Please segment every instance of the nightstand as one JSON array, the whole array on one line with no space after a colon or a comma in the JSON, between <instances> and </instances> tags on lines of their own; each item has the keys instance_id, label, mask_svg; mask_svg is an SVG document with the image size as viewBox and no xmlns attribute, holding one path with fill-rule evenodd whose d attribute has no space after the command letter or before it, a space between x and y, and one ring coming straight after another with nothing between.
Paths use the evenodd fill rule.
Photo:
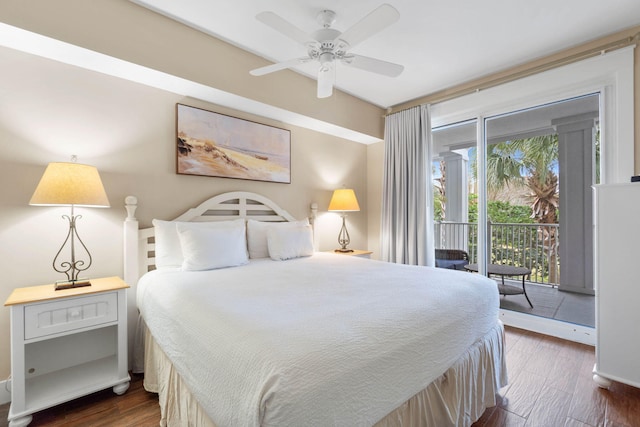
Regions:
<instances>
[{"instance_id":1,"label":"nightstand","mask_svg":"<svg viewBox=\"0 0 640 427\"><path fill-rule=\"evenodd\" d=\"M127 305L126 290L129 286L117 277L91 279L91 286L54 291L54 284L15 289L4 304L11 308L11 368L12 400L8 417L10 427L26 426L32 421L32 413L112 386L115 394L123 394L129 386L127 347Z\"/></svg>"},{"instance_id":2,"label":"nightstand","mask_svg":"<svg viewBox=\"0 0 640 427\"><path fill-rule=\"evenodd\" d=\"M372 251L362 250L354 250L351 252L337 252L333 250L329 251L326 251L326 252L338 254L343 255L355 256L358 257L370 259L371 255L373 252Z\"/></svg>"}]
</instances>

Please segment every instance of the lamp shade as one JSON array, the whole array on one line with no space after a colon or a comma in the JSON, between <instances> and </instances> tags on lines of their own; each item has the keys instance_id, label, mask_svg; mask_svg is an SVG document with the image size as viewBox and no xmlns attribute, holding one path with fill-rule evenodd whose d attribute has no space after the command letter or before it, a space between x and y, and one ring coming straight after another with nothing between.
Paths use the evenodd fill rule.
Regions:
<instances>
[{"instance_id":1,"label":"lamp shade","mask_svg":"<svg viewBox=\"0 0 640 427\"><path fill-rule=\"evenodd\" d=\"M333 194L327 211L338 211L342 212L355 211L360 211L360 209L355 193L353 189L338 189L333 192Z\"/></svg>"},{"instance_id":2,"label":"lamp shade","mask_svg":"<svg viewBox=\"0 0 640 427\"><path fill-rule=\"evenodd\" d=\"M109 207L110 205L98 172L95 167L83 164L59 162L59 163L49 163L29 203L30 205L57 206L61 205L65 206L69 205L99 207Z\"/></svg>"}]
</instances>

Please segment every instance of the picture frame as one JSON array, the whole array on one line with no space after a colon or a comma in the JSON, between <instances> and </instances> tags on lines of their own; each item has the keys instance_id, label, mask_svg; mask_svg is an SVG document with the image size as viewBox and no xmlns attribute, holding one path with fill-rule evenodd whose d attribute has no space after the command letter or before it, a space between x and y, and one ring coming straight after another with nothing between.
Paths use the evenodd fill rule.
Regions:
<instances>
[{"instance_id":1,"label":"picture frame","mask_svg":"<svg viewBox=\"0 0 640 427\"><path fill-rule=\"evenodd\" d=\"M240 179L291 184L291 141L290 130L275 127L207 110L178 103L176 107L176 170L178 174Z\"/></svg>"}]
</instances>

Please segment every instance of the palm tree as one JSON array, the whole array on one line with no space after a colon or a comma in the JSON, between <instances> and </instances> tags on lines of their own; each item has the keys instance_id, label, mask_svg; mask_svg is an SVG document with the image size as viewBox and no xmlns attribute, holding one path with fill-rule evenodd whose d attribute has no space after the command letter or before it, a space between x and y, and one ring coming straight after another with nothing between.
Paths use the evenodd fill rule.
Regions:
<instances>
[{"instance_id":1,"label":"palm tree","mask_svg":"<svg viewBox=\"0 0 640 427\"><path fill-rule=\"evenodd\" d=\"M559 200L557 167L558 163L558 141L557 134L552 134L503 142L489 146L487 156L487 186L489 191L495 191L514 184L519 185L525 185L530 191L529 195L532 212L531 217L539 223L557 223L557 212Z\"/></svg>"},{"instance_id":2,"label":"palm tree","mask_svg":"<svg viewBox=\"0 0 640 427\"><path fill-rule=\"evenodd\" d=\"M487 189L494 192L512 186L526 186L529 191L528 197L530 202L531 216L537 223L546 224L554 224L558 222L558 213L559 201L557 168L558 164L558 140L557 133L530 138L514 140L491 145L487 149ZM550 265L556 265L557 261L556 253L557 237L554 231L546 231L542 237L544 242L548 245L551 254ZM549 281L556 284L556 269L551 267Z\"/></svg>"},{"instance_id":3,"label":"palm tree","mask_svg":"<svg viewBox=\"0 0 640 427\"><path fill-rule=\"evenodd\" d=\"M446 219L446 162L440 159L439 164L440 175L438 178L434 178L434 197L435 201L434 208L436 218L441 221ZM433 171L435 172L435 167L433 167Z\"/></svg>"}]
</instances>

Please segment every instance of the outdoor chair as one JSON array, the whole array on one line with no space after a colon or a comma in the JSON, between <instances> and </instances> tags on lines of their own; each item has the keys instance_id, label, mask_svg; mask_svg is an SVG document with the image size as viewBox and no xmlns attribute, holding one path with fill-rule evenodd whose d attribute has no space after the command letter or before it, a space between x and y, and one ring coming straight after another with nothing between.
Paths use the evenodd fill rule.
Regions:
<instances>
[{"instance_id":1,"label":"outdoor chair","mask_svg":"<svg viewBox=\"0 0 640 427\"><path fill-rule=\"evenodd\" d=\"M458 270L464 270L465 265L469 264L469 256L467 252L463 250L457 249L435 249L436 267L443 268Z\"/></svg>"}]
</instances>

